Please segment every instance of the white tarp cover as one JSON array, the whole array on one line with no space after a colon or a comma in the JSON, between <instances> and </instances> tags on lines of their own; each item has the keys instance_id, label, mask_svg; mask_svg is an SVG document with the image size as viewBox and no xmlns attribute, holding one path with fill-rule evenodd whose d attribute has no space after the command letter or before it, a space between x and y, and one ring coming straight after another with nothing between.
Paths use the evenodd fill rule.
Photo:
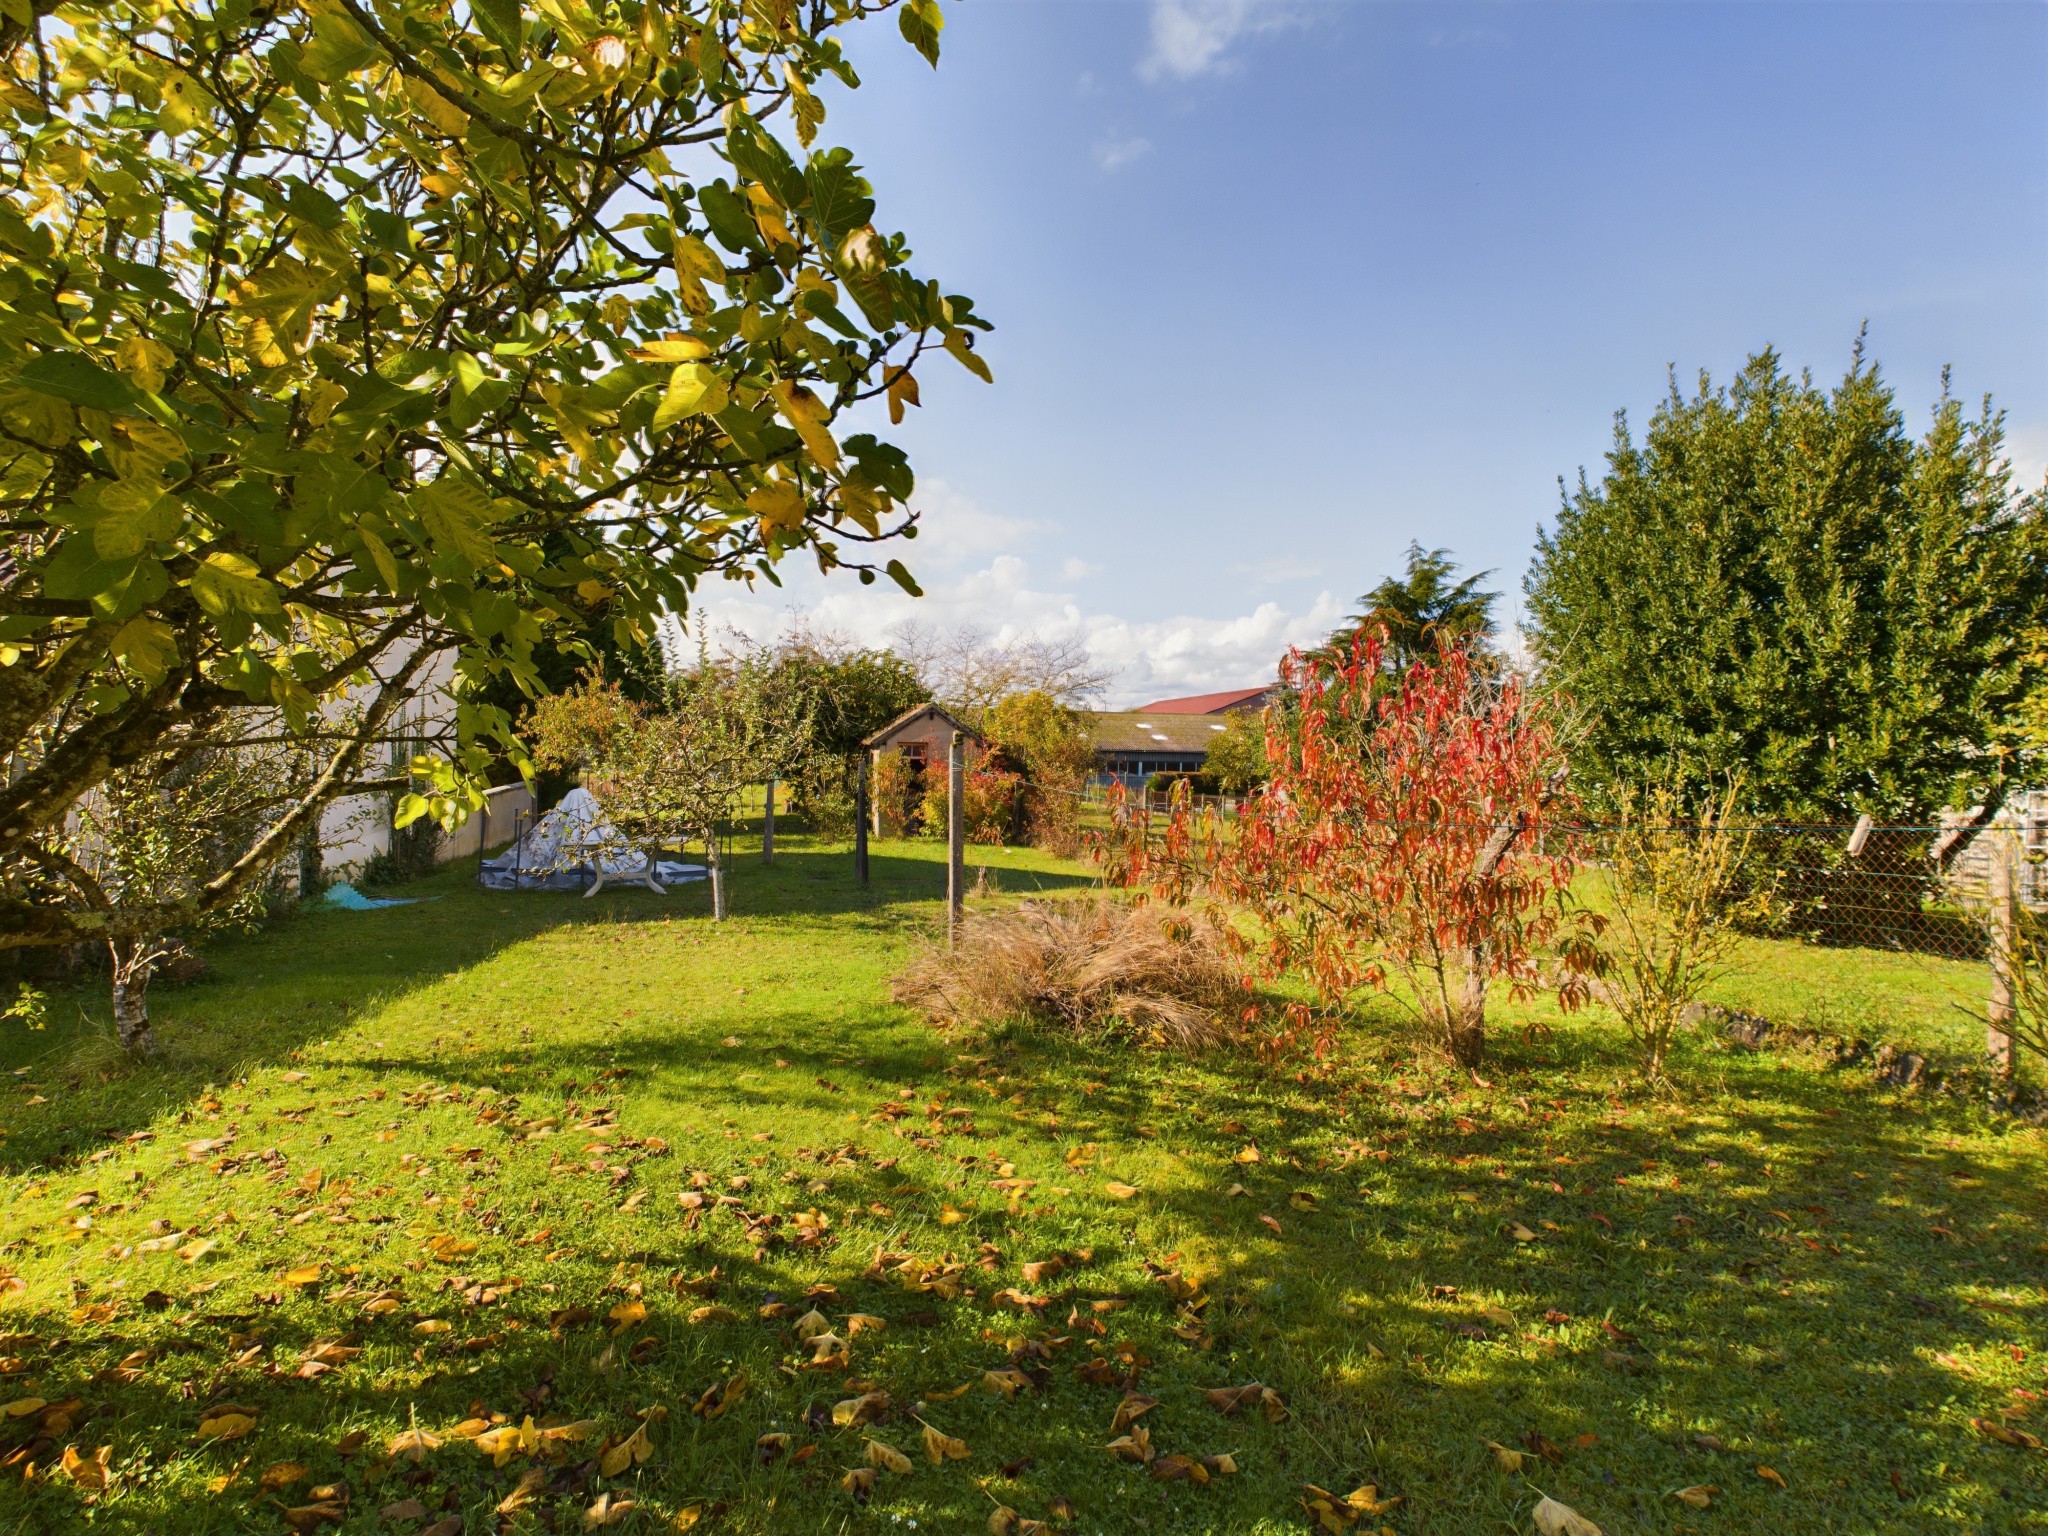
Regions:
<instances>
[{"instance_id":1,"label":"white tarp cover","mask_svg":"<svg viewBox=\"0 0 2048 1536\"><path fill-rule=\"evenodd\" d=\"M560 803L527 829L506 852L481 863L480 882L491 889L578 890L594 882L600 869L607 878L644 878L651 863L645 853L627 843L586 788L572 788ZM702 866L655 859L651 870L656 881L664 885L705 877Z\"/></svg>"}]
</instances>

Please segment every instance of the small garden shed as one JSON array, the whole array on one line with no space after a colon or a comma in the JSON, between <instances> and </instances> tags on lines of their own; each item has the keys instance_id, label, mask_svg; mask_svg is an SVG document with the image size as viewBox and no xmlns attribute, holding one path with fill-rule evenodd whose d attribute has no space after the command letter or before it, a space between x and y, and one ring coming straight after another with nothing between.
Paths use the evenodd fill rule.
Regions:
<instances>
[{"instance_id":1,"label":"small garden shed","mask_svg":"<svg viewBox=\"0 0 2048 1536\"><path fill-rule=\"evenodd\" d=\"M865 739L862 746L872 755L887 750L900 751L906 759L920 765L944 763L953 732L961 732L966 738L967 758L970 765L986 746L982 737L936 703L926 703L910 709Z\"/></svg>"},{"instance_id":2,"label":"small garden shed","mask_svg":"<svg viewBox=\"0 0 2048 1536\"><path fill-rule=\"evenodd\" d=\"M952 737L956 731L965 737L964 766L971 768L987 748L985 739L936 703L925 703L909 710L863 740L871 775L870 829L878 835L903 835L919 824L927 773L943 774Z\"/></svg>"}]
</instances>

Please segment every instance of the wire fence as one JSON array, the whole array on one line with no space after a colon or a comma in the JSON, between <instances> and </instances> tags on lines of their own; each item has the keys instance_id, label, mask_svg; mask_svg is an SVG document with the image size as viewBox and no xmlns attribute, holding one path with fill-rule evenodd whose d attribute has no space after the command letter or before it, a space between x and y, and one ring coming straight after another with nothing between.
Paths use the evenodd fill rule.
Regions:
<instances>
[{"instance_id":1,"label":"wire fence","mask_svg":"<svg viewBox=\"0 0 2048 1536\"><path fill-rule=\"evenodd\" d=\"M1731 942L1698 1009L1750 1044L1775 1031L1826 1039L1848 1055L1906 1060L1915 1074L1930 1054L1954 1063L1988 1058L1997 1076L2009 1073L2017 1045L2048 1066L2048 976L2040 975L2048 950L2048 798L2037 794L1997 814L1955 813L1936 823L1641 823L1549 822L1528 834L1523 849L1572 864L1566 899L1605 918L1630 884L1641 900L1643 880L1623 881L1625 860L1638 877L1645 858L1696 867L1701 844L1717 838L1731 871L1712 900L1728 910ZM1087 796L1099 846L1167 861L1206 846L1210 858L1234 839L1243 802L1228 796L1173 797L1094 786ZM1345 823L1355 858L1398 857L1403 844L1439 836L1478 850L1497 829L1491 825ZM1184 835L1190 824L1205 827L1208 841ZM1661 900L1684 899L1667 888Z\"/></svg>"},{"instance_id":2,"label":"wire fence","mask_svg":"<svg viewBox=\"0 0 2048 1536\"><path fill-rule=\"evenodd\" d=\"M1739 909L1733 945L1702 1001L1733 1031L1788 1029L1855 1042L1891 1042L1917 1062L1923 1054L1953 1059L1998 1054L1998 1021L2030 1008L2028 957L2048 953L2048 801L2038 795L1997 817L1954 816L1924 824L1824 823L1636 824L1547 821L1527 835L1523 851L1571 862L1570 900L1596 913L1613 907L1621 860L1641 857L1645 840L1676 851L1709 836L1736 844L1736 875L1715 898ZM1234 837L1247 801L1241 796L1156 792L1100 779L1076 785L1045 785L963 766L958 812L944 791L950 774L896 805L881 804L863 780L857 818L856 871L865 882L867 838L919 835L946 842L957 820L962 848L1033 845L1053 855L1093 861L1117 846L1166 856L1176 816L1201 822L1225 845ZM1440 823L1429 826L1356 825L1365 845L1447 833L1479 847L1497 828ZM720 824L722 862L731 868L739 852L731 840L766 830L746 811ZM957 914L965 881L949 877L949 909Z\"/></svg>"}]
</instances>

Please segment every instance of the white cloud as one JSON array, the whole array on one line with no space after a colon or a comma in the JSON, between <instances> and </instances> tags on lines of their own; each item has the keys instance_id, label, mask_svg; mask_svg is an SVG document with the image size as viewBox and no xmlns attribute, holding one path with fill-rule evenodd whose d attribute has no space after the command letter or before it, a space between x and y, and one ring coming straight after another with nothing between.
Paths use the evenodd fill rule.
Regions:
<instances>
[{"instance_id":1,"label":"white cloud","mask_svg":"<svg viewBox=\"0 0 2048 1536\"><path fill-rule=\"evenodd\" d=\"M1140 76L1151 81L1163 78L1189 79L1233 68L1228 50L1241 38L1289 25L1295 18L1276 0L1153 0L1151 15L1151 48L1139 67Z\"/></svg>"},{"instance_id":2,"label":"white cloud","mask_svg":"<svg viewBox=\"0 0 2048 1536\"><path fill-rule=\"evenodd\" d=\"M1342 619L1345 605L1325 591L1303 612L1265 601L1247 613L1142 619L1084 609L1073 593L1039 586L1021 549L1047 526L990 514L940 482L919 493L927 532L900 554L916 573L926 595L916 600L884 581L865 587L844 572L825 579L792 563L784 588L718 583L701 588L693 620L713 635L732 630L758 641L772 640L798 614L815 628L858 644L886 645L901 626L913 622L935 629L971 624L999 642L1025 637L1078 640L1114 679L1103 702L1129 706L1159 697L1269 682L1288 646L1319 643ZM1062 581L1080 580L1097 569L1071 557L1059 567Z\"/></svg>"},{"instance_id":3,"label":"white cloud","mask_svg":"<svg viewBox=\"0 0 2048 1536\"><path fill-rule=\"evenodd\" d=\"M2012 486L2016 491L2029 492L2041 489L2048 476L2048 418L2017 424L2008 424L2006 453L2013 466Z\"/></svg>"},{"instance_id":4,"label":"white cloud","mask_svg":"<svg viewBox=\"0 0 2048 1536\"><path fill-rule=\"evenodd\" d=\"M1143 157L1152 147L1150 141L1141 137L1119 137L1111 135L1097 142L1093 148L1093 157L1098 168L1106 172L1113 172L1125 165Z\"/></svg>"},{"instance_id":5,"label":"white cloud","mask_svg":"<svg viewBox=\"0 0 2048 1536\"><path fill-rule=\"evenodd\" d=\"M1081 580L1102 574L1104 567L1075 557L1068 557L1062 563L1060 573L1063 580Z\"/></svg>"}]
</instances>

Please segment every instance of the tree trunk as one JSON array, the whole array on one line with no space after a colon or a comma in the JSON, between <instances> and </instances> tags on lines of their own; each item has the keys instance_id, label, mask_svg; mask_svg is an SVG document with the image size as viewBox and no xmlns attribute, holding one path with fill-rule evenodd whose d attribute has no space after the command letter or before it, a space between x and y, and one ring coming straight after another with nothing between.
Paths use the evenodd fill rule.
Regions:
<instances>
[{"instance_id":1,"label":"tree trunk","mask_svg":"<svg viewBox=\"0 0 2048 1536\"><path fill-rule=\"evenodd\" d=\"M158 957L155 935L140 938L109 940L112 963L112 1003L117 1040L124 1051L137 1056L154 1056L158 1050L147 1009L147 991Z\"/></svg>"},{"instance_id":2,"label":"tree trunk","mask_svg":"<svg viewBox=\"0 0 2048 1536\"><path fill-rule=\"evenodd\" d=\"M1485 1026L1485 1003L1488 959L1484 946L1473 946L1466 951L1465 972L1453 1016L1449 1021L1447 1046L1454 1060L1461 1067L1476 1069L1483 1064L1486 1043Z\"/></svg>"},{"instance_id":3,"label":"tree trunk","mask_svg":"<svg viewBox=\"0 0 2048 1536\"><path fill-rule=\"evenodd\" d=\"M714 826L704 833L707 850L707 862L712 902L712 915L715 921L725 921L728 915L726 898L725 877L717 831Z\"/></svg>"}]
</instances>

